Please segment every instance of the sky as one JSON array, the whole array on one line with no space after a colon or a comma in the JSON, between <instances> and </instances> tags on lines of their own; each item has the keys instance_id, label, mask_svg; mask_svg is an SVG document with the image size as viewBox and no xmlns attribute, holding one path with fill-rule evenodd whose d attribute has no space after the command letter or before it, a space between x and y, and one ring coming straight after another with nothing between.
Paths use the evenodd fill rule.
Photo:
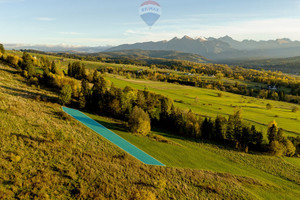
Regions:
<instances>
[{"instance_id":1,"label":"sky","mask_svg":"<svg viewBox=\"0 0 300 200\"><path fill-rule=\"evenodd\" d=\"M193 38L200 37L220 37L228 35L237 40L251 39L258 40L265 40L281 38L289 38L293 40L300 40L300 0L156 0L160 5L162 9L161 17L150 30L139 15L139 7L146 0L47 0L0 0L0 43L37 44L95 46L115 45L139 42L169 40L175 37L181 37L187 35Z\"/></svg>"}]
</instances>

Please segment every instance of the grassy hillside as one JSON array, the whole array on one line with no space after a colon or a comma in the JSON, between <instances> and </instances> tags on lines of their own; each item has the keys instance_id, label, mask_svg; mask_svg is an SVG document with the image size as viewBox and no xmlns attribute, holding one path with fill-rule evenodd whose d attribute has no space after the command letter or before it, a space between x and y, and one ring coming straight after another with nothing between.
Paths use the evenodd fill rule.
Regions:
<instances>
[{"instance_id":1,"label":"grassy hillside","mask_svg":"<svg viewBox=\"0 0 300 200\"><path fill-rule=\"evenodd\" d=\"M166 167L145 166L113 145L103 139L98 135L62 113L60 105L48 101L55 101L56 95L42 89L36 89L25 84L25 80L18 75L15 70L0 64L0 176L0 199L115 199L208 199L257 199L250 189L255 188L255 190L264 191L266 186L270 193L278 189L274 186L251 178L216 172Z\"/></svg>"},{"instance_id":2,"label":"grassy hillside","mask_svg":"<svg viewBox=\"0 0 300 200\"><path fill-rule=\"evenodd\" d=\"M225 115L232 114L236 107L242 107L244 119L250 123L255 125L260 128L266 133L266 128L269 122L275 119L278 123L279 127L285 129L288 135L296 136L300 134L299 125L300 127L300 113L293 113L291 110L295 105L289 103L267 100L258 99L250 97L246 97L225 92L221 92L216 90L198 88L178 85L174 84L159 82L145 80L129 79L120 76L112 75L107 75L106 79L110 80L112 82L118 87L130 86L137 89L143 89L146 87L151 91L167 96L175 100L175 105L183 109L190 109L205 116L215 117L219 114ZM268 103L272 104L274 108L270 110L266 110L266 104ZM218 97L218 93L223 93L222 97ZM194 100L198 97L197 101Z\"/></svg>"},{"instance_id":3,"label":"grassy hillside","mask_svg":"<svg viewBox=\"0 0 300 200\"><path fill-rule=\"evenodd\" d=\"M293 164L299 160L290 158L286 161L281 158L268 156L247 154L221 148L214 144L198 143L175 137L166 133L158 131L153 131L150 137L139 136L128 133L120 121L116 121L111 119L90 114L87 114L100 123L108 127L116 133L151 155L154 156L168 166L184 168L202 169L250 177L265 183L264 190L256 187L250 187L249 190L253 194L255 194L257 199L261 198L266 199L296 199L300 192L299 180L300 180L300 167ZM274 186L278 190L270 193L271 189L270 186ZM157 135L165 137L163 138L157 136Z\"/></svg>"},{"instance_id":4,"label":"grassy hillside","mask_svg":"<svg viewBox=\"0 0 300 200\"><path fill-rule=\"evenodd\" d=\"M178 138L172 138L165 134L156 132L169 137L170 144L162 143L148 138L138 137L127 133L117 122L104 118L96 118L103 124L148 153L165 163L168 167L145 166L76 121L63 114L60 105L48 101L55 101L56 95L42 89L33 88L25 84L23 79L11 68L0 64L0 170L0 199L7 199L131 199L263 199L296 199L299 195L299 169L276 158L247 155L226 150L221 150L215 146L185 141Z\"/></svg>"}]
</instances>

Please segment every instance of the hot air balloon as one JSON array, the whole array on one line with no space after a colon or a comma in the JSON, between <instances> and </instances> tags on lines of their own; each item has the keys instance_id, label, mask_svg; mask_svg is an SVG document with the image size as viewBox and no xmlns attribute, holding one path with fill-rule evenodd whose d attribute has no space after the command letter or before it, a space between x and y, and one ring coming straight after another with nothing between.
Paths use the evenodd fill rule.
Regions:
<instances>
[{"instance_id":1,"label":"hot air balloon","mask_svg":"<svg viewBox=\"0 0 300 200\"><path fill-rule=\"evenodd\" d=\"M161 9L160 5L156 2L151 0L147 0L149 1L146 1L140 6L139 11L141 17L147 25L151 28L156 22L160 17L161 13Z\"/></svg>"}]
</instances>

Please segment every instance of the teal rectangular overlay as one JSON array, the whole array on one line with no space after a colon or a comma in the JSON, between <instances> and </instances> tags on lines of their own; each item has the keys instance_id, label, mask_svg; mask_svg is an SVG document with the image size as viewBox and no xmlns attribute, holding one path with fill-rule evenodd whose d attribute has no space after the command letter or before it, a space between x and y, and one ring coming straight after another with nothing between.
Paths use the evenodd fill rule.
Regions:
<instances>
[{"instance_id":1,"label":"teal rectangular overlay","mask_svg":"<svg viewBox=\"0 0 300 200\"><path fill-rule=\"evenodd\" d=\"M81 112L77 110L68 108L66 107L62 107L63 111L82 123L111 142L116 145L120 148L136 158L145 164L151 165L166 166L141 150L130 143L111 131L92 119L87 116Z\"/></svg>"}]
</instances>

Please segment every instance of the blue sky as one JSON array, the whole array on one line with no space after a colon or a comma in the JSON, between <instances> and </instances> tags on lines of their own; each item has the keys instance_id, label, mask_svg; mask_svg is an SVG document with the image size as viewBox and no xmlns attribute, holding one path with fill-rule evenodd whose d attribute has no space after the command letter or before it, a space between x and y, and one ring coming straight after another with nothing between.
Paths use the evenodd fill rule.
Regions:
<instances>
[{"instance_id":1,"label":"blue sky","mask_svg":"<svg viewBox=\"0 0 300 200\"><path fill-rule=\"evenodd\" d=\"M0 0L0 43L46 44L86 45L91 46L116 45L126 43L132 43L136 42L168 40L176 36L181 37L185 35L196 37L202 36L207 37L219 37L228 35L238 40L248 39L263 40L281 38L290 38L293 40L300 40L300 0L188 0L157 0L163 9L161 17L157 23L150 30L140 17L138 13L139 7L144 0L110 0L105 1L99 0Z\"/></svg>"}]
</instances>

